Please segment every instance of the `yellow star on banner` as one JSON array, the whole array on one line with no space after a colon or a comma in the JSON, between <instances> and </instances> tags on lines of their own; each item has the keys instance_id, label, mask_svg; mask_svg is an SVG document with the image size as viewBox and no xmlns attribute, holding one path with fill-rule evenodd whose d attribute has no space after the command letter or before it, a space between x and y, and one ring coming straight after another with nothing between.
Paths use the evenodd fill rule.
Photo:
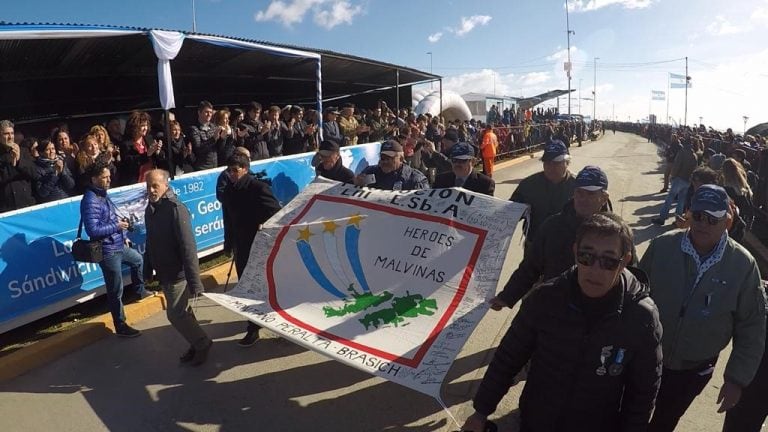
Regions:
<instances>
[{"instance_id":1,"label":"yellow star on banner","mask_svg":"<svg viewBox=\"0 0 768 432\"><path fill-rule=\"evenodd\" d=\"M325 221L327 222L323 222L324 228L323 232L330 232L331 234L335 234L335 230L340 226L333 221Z\"/></svg>"},{"instance_id":2,"label":"yellow star on banner","mask_svg":"<svg viewBox=\"0 0 768 432\"><path fill-rule=\"evenodd\" d=\"M314 235L310 230L309 227L305 227L304 229L300 229L299 231L299 235L298 240L300 241L304 241L308 243L311 236Z\"/></svg>"},{"instance_id":3,"label":"yellow star on banner","mask_svg":"<svg viewBox=\"0 0 768 432\"><path fill-rule=\"evenodd\" d=\"M348 221L348 225L355 225L359 230L360 226L360 222L366 217L360 215L358 212L350 217Z\"/></svg>"}]
</instances>

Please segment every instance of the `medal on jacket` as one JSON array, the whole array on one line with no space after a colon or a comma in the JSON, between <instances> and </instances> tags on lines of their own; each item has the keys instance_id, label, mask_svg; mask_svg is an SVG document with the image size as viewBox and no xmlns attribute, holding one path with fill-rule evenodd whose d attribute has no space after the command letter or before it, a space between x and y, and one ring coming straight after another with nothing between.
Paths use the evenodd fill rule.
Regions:
<instances>
[{"instance_id":1,"label":"medal on jacket","mask_svg":"<svg viewBox=\"0 0 768 432\"><path fill-rule=\"evenodd\" d=\"M610 346L605 346L601 349L600 358L600 366L596 370L596 374L599 376L603 376L608 372L605 366L606 360L610 357L613 346L609 345Z\"/></svg>"},{"instance_id":2,"label":"medal on jacket","mask_svg":"<svg viewBox=\"0 0 768 432\"><path fill-rule=\"evenodd\" d=\"M621 374L623 370L623 364L622 364L625 351L625 348L620 348L617 353L613 364L609 367L608 372L610 376L617 376Z\"/></svg>"}]
</instances>

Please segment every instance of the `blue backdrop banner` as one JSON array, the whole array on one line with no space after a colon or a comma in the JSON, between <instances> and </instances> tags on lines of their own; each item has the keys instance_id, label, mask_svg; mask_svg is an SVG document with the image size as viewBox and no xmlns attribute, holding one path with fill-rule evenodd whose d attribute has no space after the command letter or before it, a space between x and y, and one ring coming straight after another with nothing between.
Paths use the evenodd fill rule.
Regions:
<instances>
[{"instance_id":1,"label":"blue backdrop banner","mask_svg":"<svg viewBox=\"0 0 768 432\"><path fill-rule=\"evenodd\" d=\"M30 316L37 311L37 319L41 310L52 313L72 305L76 300L87 296L103 286L103 278L98 264L74 262L71 255L71 246L77 234L81 196L7 213L0 215L0 333L30 321ZM220 203L216 200L216 184L222 168L184 175L172 181L171 185L180 199L190 210L199 255L217 248L223 243L223 221ZM253 172L264 172L271 181L273 192L283 206L316 177L312 163L314 154L310 153L253 162L251 168ZM132 221L135 228L128 235L137 250L143 254L145 237L144 212L147 202L144 184L138 184L109 191L109 196L116 205L118 213ZM379 143L342 148L342 162L357 173L370 164L378 163Z\"/></svg>"}]
</instances>

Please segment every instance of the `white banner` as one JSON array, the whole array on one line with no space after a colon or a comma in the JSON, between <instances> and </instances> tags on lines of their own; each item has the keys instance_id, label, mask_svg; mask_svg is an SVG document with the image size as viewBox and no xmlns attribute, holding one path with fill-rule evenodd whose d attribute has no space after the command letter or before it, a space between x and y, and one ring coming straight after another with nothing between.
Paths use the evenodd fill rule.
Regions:
<instances>
[{"instance_id":1,"label":"white banner","mask_svg":"<svg viewBox=\"0 0 768 432\"><path fill-rule=\"evenodd\" d=\"M310 185L267 223L255 238L247 268L237 287L225 294L206 293L209 298L290 340L349 365L438 398L441 384L454 359L487 309L487 300L494 296L502 266L516 225L528 206L481 195L459 188L413 191L388 191L360 188L321 179Z\"/></svg>"}]
</instances>

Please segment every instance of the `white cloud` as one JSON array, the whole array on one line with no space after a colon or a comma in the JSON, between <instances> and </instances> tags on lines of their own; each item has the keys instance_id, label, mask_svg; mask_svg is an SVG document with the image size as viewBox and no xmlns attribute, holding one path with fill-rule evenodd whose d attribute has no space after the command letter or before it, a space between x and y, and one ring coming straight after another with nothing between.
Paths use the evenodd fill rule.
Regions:
<instances>
[{"instance_id":1,"label":"white cloud","mask_svg":"<svg viewBox=\"0 0 768 432\"><path fill-rule=\"evenodd\" d=\"M754 23L761 26L768 27L768 2L765 2L763 5L754 10L750 16L750 20Z\"/></svg>"},{"instance_id":2,"label":"white cloud","mask_svg":"<svg viewBox=\"0 0 768 432\"><path fill-rule=\"evenodd\" d=\"M258 12L253 16L257 22L274 21L279 22L288 27L303 22L305 15L311 12L315 23L320 26L329 30L340 24L351 24L355 16L364 12L362 5L354 5L348 0L272 0L266 9Z\"/></svg>"},{"instance_id":3,"label":"white cloud","mask_svg":"<svg viewBox=\"0 0 768 432\"><path fill-rule=\"evenodd\" d=\"M474 15L469 17L461 17L461 24L457 27L444 27L443 31L434 33L428 36L428 41L431 43L435 43L441 39L445 32L452 33L459 37L461 37L467 34L473 30L478 26L486 26L492 19L492 17L487 15Z\"/></svg>"},{"instance_id":4,"label":"white cloud","mask_svg":"<svg viewBox=\"0 0 768 432\"><path fill-rule=\"evenodd\" d=\"M361 5L352 5L346 1L337 1L332 4L330 9L324 10L320 10L315 13L314 20L320 26L329 30L336 26L344 23L351 24L354 17L364 11Z\"/></svg>"},{"instance_id":5,"label":"white cloud","mask_svg":"<svg viewBox=\"0 0 768 432\"><path fill-rule=\"evenodd\" d=\"M441 39L443 35L443 32L437 32L428 36L428 41L431 43L435 43Z\"/></svg>"},{"instance_id":6,"label":"white cloud","mask_svg":"<svg viewBox=\"0 0 768 432\"><path fill-rule=\"evenodd\" d=\"M466 17L461 17L461 25L455 29L456 36L462 36L472 31L475 27L479 25L483 26L489 24L487 23L491 21L492 17L487 15L474 15L468 18Z\"/></svg>"},{"instance_id":7,"label":"white cloud","mask_svg":"<svg viewBox=\"0 0 768 432\"><path fill-rule=\"evenodd\" d=\"M736 26L729 22L726 18L721 15L716 16L714 21L707 26L706 29L710 34L717 35L725 35L741 33L749 30L749 26Z\"/></svg>"},{"instance_id":8,"label":"white cloud","mask_svg":"<svg viewBox=\"0 0 768 432\"><path fill-rule=\"evenodd\" d=\"M532 86L537 84L541 84L550 80L551 76L549 72L531 72L519 77L518 82L525 86Z\"/></svg>"},{"instance_id":9,"label":"white cloud","mask_svg":"<svg viewBox=\"0 0 768 432\"><path fill-rule=\"evenodd\" d=\"M625 9L643 9L649 7L658 0L568 0L568 7L571 12L587 12L597 10L605 7L617 5Z\"/></svg>"}]
</instances>

